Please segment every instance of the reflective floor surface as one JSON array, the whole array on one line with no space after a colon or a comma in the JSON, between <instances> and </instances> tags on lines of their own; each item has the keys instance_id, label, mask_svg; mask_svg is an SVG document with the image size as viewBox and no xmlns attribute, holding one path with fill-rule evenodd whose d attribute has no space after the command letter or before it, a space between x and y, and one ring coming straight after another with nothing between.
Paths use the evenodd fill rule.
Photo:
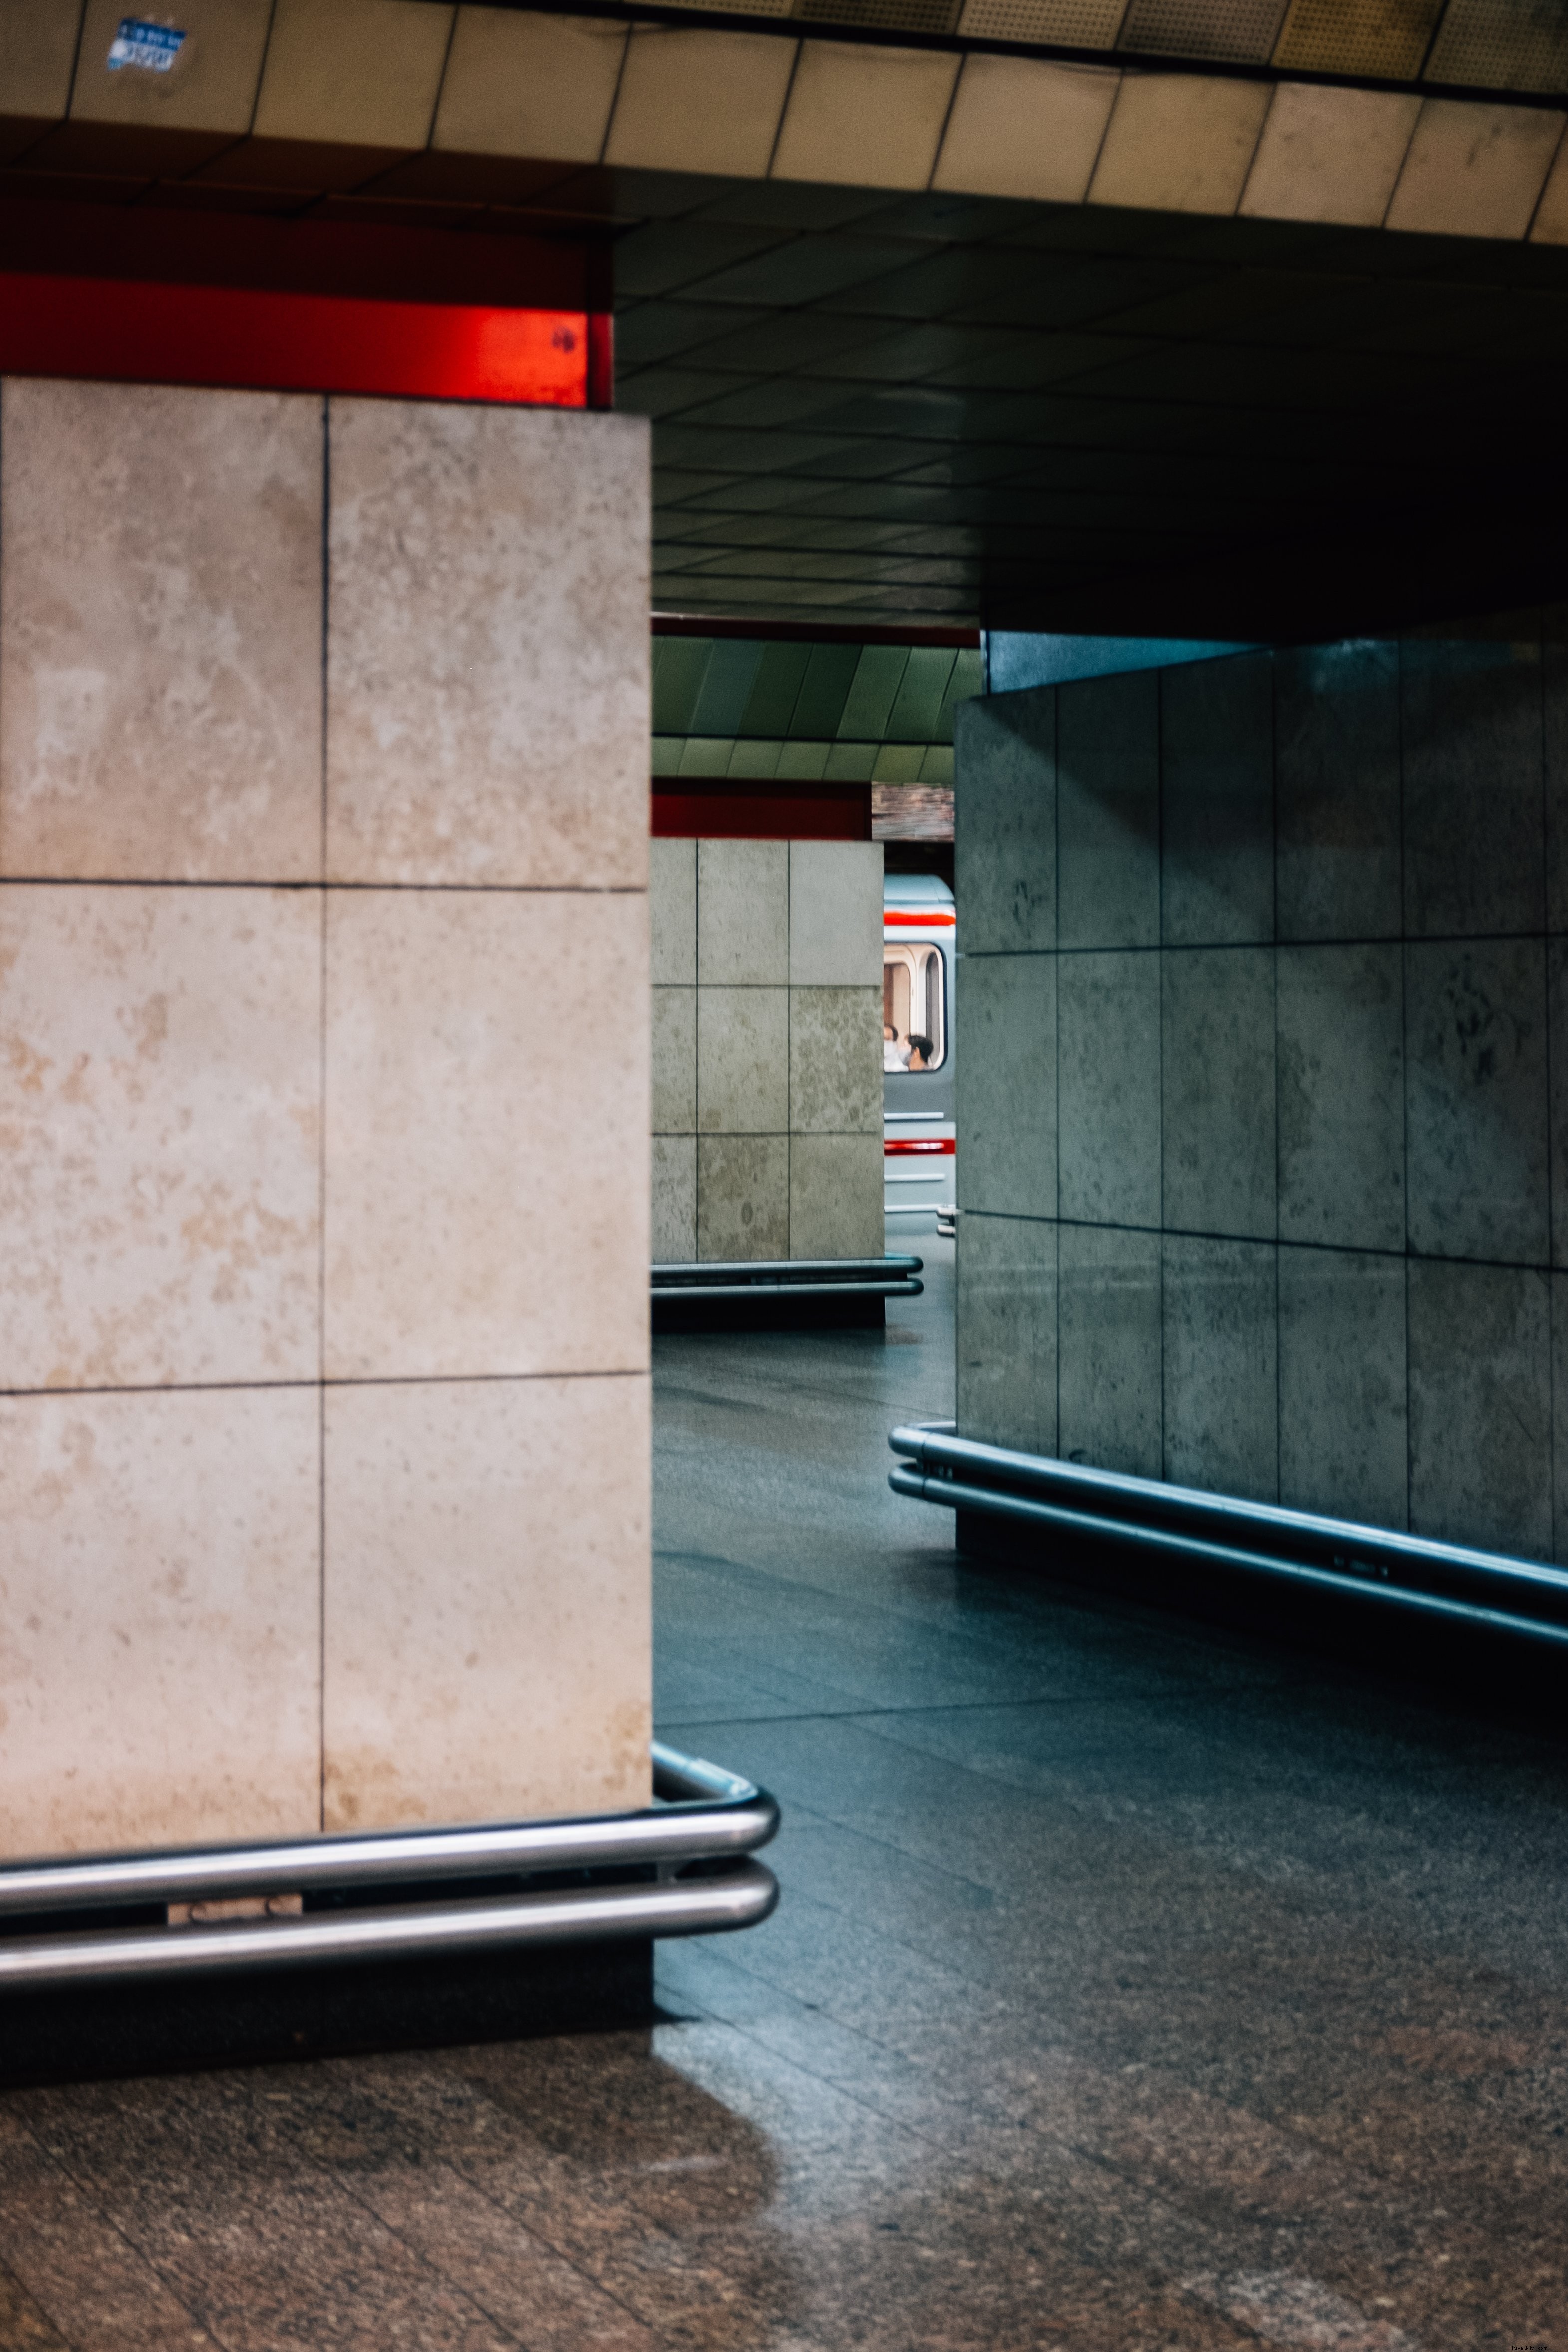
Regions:
<instances>
[{"instance_id":1,"label":"reflective floor surface","mask_svg":"<svg viewBox=\"0 0 1568 2352\"><path fill-rule=\"evenodd\" d=\"M779 1912L761 1931L662 1951L663 2022L651 2032L6 2095L0 2099L0 2346L131 2352L131 2347L640 2347L1111 2352L1266 2346L1332 2352L1542 2352L1568 2345L1568 1748L1538 1704L1515 1717L1264 1641L956 1562L946 1516L887 1493L887 1427L949 1406L949 1248L931 1244L928 1296L894 1311L886 1332L668 1338L658 1342L660 1731L770 1785L785 1805Z\"/></svg>"}]
</instances>

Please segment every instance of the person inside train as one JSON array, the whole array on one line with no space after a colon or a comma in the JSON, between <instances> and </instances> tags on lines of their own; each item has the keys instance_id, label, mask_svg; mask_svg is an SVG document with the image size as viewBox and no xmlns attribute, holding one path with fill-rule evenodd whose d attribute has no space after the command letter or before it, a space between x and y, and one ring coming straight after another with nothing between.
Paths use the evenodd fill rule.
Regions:
<instances>
[{"instance_id":1,"label":"person inside train","mask_svg":"<svg viewBox=\"0 0 1568 2352\"><path fill-rule=\"evenodd\" d=\"M883 1067L884 1072L901 1073L909 1064L909 1045L900 1042L896 1029L890 1024L884 1024L883 1036Z\"/></svg>"},{"instance_id":2,"label":"person inside train","mask_svg":"<svg viewBox=\"0 0 1568 2352\"><path fill-rule=\"evenodd\" d=\"M932 1040L925 1036L912 1034L906 1041L906 1067L912 1073L926 1070L930 1067L934 1050Z\"/></svg>"}]
</instances>

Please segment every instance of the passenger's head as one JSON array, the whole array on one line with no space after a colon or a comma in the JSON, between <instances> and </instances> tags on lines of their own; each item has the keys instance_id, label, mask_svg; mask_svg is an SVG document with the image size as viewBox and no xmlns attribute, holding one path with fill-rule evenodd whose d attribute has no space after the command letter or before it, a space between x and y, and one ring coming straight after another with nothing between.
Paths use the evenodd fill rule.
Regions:
<instances>
[{"instance_id":1,"label":"passenger's head","mask_svg":"<svg viewBox=\"0 0 1568 2352\"><path fill-rule=\"evenodd\" d=\"M897 1042L897 1033L895 1028L890 1024L884 1023L883 1034L884 1044L892 1044Z\"/></svg>"},{"instance_id":2,"label":"passenger's head","mask_svg":"<svg viewBox=\"0 0 1568 2352\"><path fill-rule=\"evenodd\" d=\"M912 1070L923 1070L929 1067L934 1049L932 1042L928 1037L912 1034L909 1039L909 1057L908 1067Z\"/></svg>"}]
</instances>

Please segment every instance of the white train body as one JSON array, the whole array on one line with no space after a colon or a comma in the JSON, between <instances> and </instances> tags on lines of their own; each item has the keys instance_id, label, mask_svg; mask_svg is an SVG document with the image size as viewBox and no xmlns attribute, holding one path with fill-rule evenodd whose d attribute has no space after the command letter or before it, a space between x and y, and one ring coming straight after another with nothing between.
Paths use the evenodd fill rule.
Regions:
<instances>
[{"instance_id":1,"label":"white train body","mask_svg":"<svg viewBox=\"0 0 1568 2352\"><path fill-rule=\"evenodd\" d=\"M956 1129L954 1024L956 912L952 890L937 877L894 875L884 879L883 1011L884 1018L884 1207L891 1246L899 1247L907 1234L935 1231L939 1214L949 1215L956 1197Z\"/></svg>"}]
</instances>

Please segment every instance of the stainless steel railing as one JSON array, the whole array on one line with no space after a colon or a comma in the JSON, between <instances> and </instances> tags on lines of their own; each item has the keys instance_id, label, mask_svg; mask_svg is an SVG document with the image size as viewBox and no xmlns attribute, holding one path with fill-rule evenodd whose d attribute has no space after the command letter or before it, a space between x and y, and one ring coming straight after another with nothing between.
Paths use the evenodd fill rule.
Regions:
<instances>
[{"instance_id":1,"label":"stainless steel railing","mask_svg":"<svg viewBox=\"0 0 1568 2352\"><path fill-rule=\"evenodd\" d=\"M723 1931L759 1923L778 1902L777 1882L751 1855L776 1832L779 1808L765 1791L717 1767L653 1746L654 1805L623 1815L302 1839L267 1843L51 1859L0 1865L0 1994L7 1988L414 1954L476 1948ZM181 1926L94 1927L92 1911L296 1895L319 1902L384 1886L389 1903ZM441 1895L441 1885L488 1878L526 1882L492 1894ZM529 1888L527 1880L580 1872L583 1884ZM601 1875L640 1867L649 1874L632 1884ZM29 1917L55 1916L47 1933L28 1933ZM84 1927L59 1927L58 1914L81 1912Z\"/></svg>"}]
</instances>

